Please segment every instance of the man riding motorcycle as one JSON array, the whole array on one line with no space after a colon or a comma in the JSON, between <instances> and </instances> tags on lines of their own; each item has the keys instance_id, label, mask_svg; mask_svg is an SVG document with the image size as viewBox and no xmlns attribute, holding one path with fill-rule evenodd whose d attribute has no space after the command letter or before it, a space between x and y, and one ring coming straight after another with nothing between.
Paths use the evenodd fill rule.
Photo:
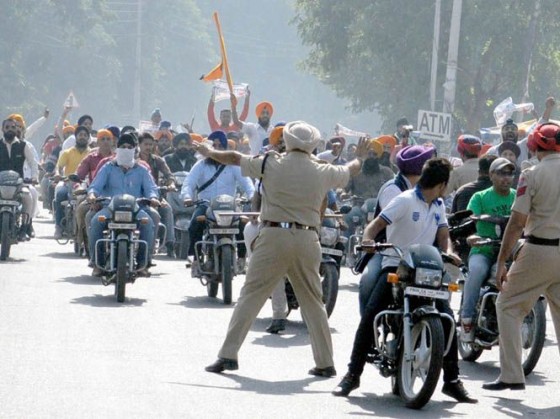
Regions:
<instances>
[{"instance_id":1,"label":"man riding motorcycle","mask_svg":"<svg viewBox=\"0 0 560 419\"><path fill-rule=\"evenodd\" d=\"M186 181L183 185L181 192L185 205L191 205L194 200L204 200L209 202L219 195L236 196L236 187L239 185L249 200L254 196L254 186L250 179L241 175L241 169L237 166L224 166L209 157L196 163L192 168ZM195 244L202 239L206 221L197 220L198 216L205 215L207 208L207 204L201 204L194 210L189 228L190 242L188 256L195 256ZM213 148L217 150L227 150L228 144L226 134L221 131L214 131L209 135L208 139L213 142ZM237 239L239 243L238 252L240 263L244 263L246 251L243 241L242 228ZM198 275L199 269L199 261L194 258L192 265L192 276Z\"/></svg>"},{"instance_id":2,"label":"man riding motorcycle","mask_svg":"<svg viewBox=\"0 0 560 419\"><path fill-rule=\"evenodd\" d=\"M125 133L120 136L117 144L116 157L100 168L88 190L88 201L93 204L97 197L111 197L122 194L128 194L138 198L150 198L152 206L159 206L157 187L147 168L135 162L135 153L137 142L135 135L130 133ZM95 257L95 248L97 241L103 237L103 232L108 222L99 221L99 216L103 215L108 220L111 216L109 209L105 207L99 211L93 216L89 233L89 244L91 258ZM139 225L140 235L140 240L145 240L148 244L148 255L153 254L154 232L154 223L145 210L141 209L136 215L137 219L146 218L147 222ZM139 267L144 264L144 252L139 251L137 261ZM103 276L103 271L95 266L91 276ZM137 274L148 276L147 268ZM101 266L105 255L100 255Z\"/></svg>"}]
</instances>

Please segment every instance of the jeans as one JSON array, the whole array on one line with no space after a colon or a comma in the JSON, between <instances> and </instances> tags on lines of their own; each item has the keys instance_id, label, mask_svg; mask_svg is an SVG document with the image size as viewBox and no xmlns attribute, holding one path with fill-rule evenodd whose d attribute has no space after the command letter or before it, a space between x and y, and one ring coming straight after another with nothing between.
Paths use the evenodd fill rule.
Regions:
<instances>
[{"instance_id":1,"label":"jeans","mask_svg":"<svg viewBox=\"0 0 560 419\"><path fill-rule=\"evenodd\" d=\"M364 313L361 318L355 337L348 372L357 376L361 376L366 362L368 353L374 342L373 322L377 314L386 308L392 300L391 284L387 283L387 276L389 272L396 272L396 268L389 268L381 273L377 280L373 282L373 287L370 297L367 302ZM444 320L445 346L447 345L447 337L449 333L453 333L453 337L452 344L449 351L443 360L444 382L450 382L458 379L459 371L458 362L457 336L454 321L451 327L448 321ZM453 313L447 300L438 299L436 302L436 307L440 312L449 314L453 318Z\"/></svg>"},{"instance_id":2,"label":"jeans","mask_svg":"<svg viewBox=\"0 0 560 419\"><path fill-rule=\"evenodd\" d=\"M480 293L480 289L485 279L487 279L494 261L486 255L480 254L471 254L468 260L469 276L464 286L463 295L463 300L461 310L461 319L472 319L476 313L476 306Z\"/></svg>"},{"instance_id":3,"label":"jeans","mask_svg":"<svg viewBox=\"0 0 560 419\"><path fill-rule=\"evenodd\" d=\"M70 192L68 187L65 183L61 183L56 187L55 192L54 210L55 214L55 226L61 226L62 219L64 218L64 210L62 207L61 203L66 200L69 200L69 194Z\"/></svg>"},{"instance_id":4,"label":"jeans","mask_svg":"<svg viewBox=\"0 0 560 419\"><path fill-rule=\"evenodd\" d=\"M91 224L89 231L89 239L90 255L95 262L95 249L97 240L102 239L104 229L106 229L108 222L100 222L98 217L102 215L109 219L111 216L111 211L107 208L103 208L92 217ZM144 210L140 210L136 215L136 219L144 218L148 218L148 223L139 225L140 235L140 240L145 240L148 244L148 261L153 251L154 235L154 226L152 220ZM98 260L100 265L104 267L105 261L105 246L100 245L98 249ZM140 247L137 257L137 263L142 266L145 262L143 248Z\"/></svg>"},{"instance_id":5,"label":"jeans","mask_svg":"<svg viewBox=\"0 0 560 419\"><path fill-rule=\"evenodd\" d=\"M380 253L376 253L369 261L360 279L359 286L359 300L360 316L364 315L366 306L368 301L375 286L376 281L380 275L382 269L381 264L383 258Z\"/></svg>"},{"instance_id":6,"label":"jeans","mask_svg":"<svg viewBox=\"0 0 560 419\"><path fill-rule=\"evenodd\" d=\"M166 243L174 243L175 241L174 218L172 209L170 205L166 206L162 206L157 209L161 218L161 222L166 228Z\"/></svg>"}]
</instances>

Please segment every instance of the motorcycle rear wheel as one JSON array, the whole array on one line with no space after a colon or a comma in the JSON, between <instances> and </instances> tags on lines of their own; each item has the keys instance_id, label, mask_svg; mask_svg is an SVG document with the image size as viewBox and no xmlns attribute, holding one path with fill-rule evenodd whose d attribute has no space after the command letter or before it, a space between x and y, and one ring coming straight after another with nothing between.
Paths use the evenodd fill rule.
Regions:
<instances>
[{"instance_id":1,"label":"motorcycle rear wheel","mask_svg":"<svg viewBox=\"0 0 560 419\"><path fill-rule=\"evenodd\" d=\"M188 254L189 242L189 235L188 231L180 230L176 230L176 235L179 239L178 244L178 250L175 252L178 254L178 258L182 260L188 259L187 258Z\"/></svg>"},{"instance_id":2,"label":"motorcycle rear wheel","mask_svg":"<svg viewBox=\"0 0 560 419\"><path fill-rule=\"evenodd\" d=\"M10 215L7 211L2 214L1 228L0 249L0 260L5 260L9 257L11 244L10 231Z\"/></svg>"},{"instance_id":3,"label":"motorcycle rear wheel","mask_svg":"<svg viewBox=\"0 0 560 419\"><path fill-rule=\"evenodd\" d=\"M117 245L117 268L115 284L115 292L117 297L117 301L121 303L125 301L125 294L127 271L128 251L127 247L127 243L124 241L119 241Z\"/></svg>"},{"instance_id":4,"label":"motorcycle rear wheel","mask_svg":"<svg viewBox=\"0 0 560 419\"><path fill-rule=\"evenodd\" d=\"M339 276L337 268L334 264L330 263L322 263L320 267L320 271L322 279L323 301L325 305L325 309L329 318L332 313L336 303L338 292L338 286Z\"/></svg>"},{"instance_id":5,"label":"motorcycle rear wheel","mask_svg":"<svg viewBox=\"0 0 560 419\"><path fill-rule=\"evenodd\" d=\"M423 318L412 327L411 334L411 347L415 358L409 361L405 360L404 345L401 345L397 376L400 397L405 403L406 407L414 409L420 409L429 401L437 385L442 368L444 352L444 332L440 317L428 316Z\"/></svg>"},{"instance_id":6,"label":"motorcycle rear wheel","mask_svg":"<svg viewBox=\"0 0 560 419\"><path fill-rule=\"evenodd\" d=\"M223 303L227 305L232 304L232 291L233 269L233 254L231 246L223 246L220 250L220 271L221 275L222 289Z\"/></svg>"},{"instance_id":7,"label":"motorcycle rear wheel","mask_svg":"<svg viewBox=\"0 0 560 419\"><path fill-rule=\"evenodd\" d=\"M532 372L538 361L542 352L546 335L546 311L543 299L538 299L530 312L524 319L522 326L522 362L524 374L526 376Z\"/></svg>"}]
</instances>

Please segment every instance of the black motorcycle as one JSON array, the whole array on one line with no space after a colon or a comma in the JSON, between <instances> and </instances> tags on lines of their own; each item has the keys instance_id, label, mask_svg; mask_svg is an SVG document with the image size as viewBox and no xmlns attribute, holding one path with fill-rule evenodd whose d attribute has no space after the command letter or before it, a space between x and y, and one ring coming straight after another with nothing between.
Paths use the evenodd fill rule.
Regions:
<instances>
[{"instance_id":1,"label":"black motorcycle","mask_svg":"<svg viewBox=\"0 0 560 419\"><path fill-rule=\"evenodd\" d=\"M0 174L0 260L6 260L10 254L11 244L18 244L18 234L22 224L28 224L27 215L23 213L21 195L23 192L24 182L17 172L13 171L2 171Z\"/></svg>"},{"instance_id":2,"label":"black motorcycle","mask_svg":"<svg viewBox=\"0 0 560 419\"><path fill-rule=\"evenodd\" d=\"M445 336L443 322L449 322L449 330L455 330L455 320L448 314L439 312L435 306L438 299L450 299L450 292L456 289L455 284L450 283L449 275L445 273L444 260L451 261L448 257L441 254L434 246L417 244L411 246L404 252L392 244L375 244L366 246L362 245L360 250L371 249L382 252L392 249L391 253L381 253L385 257L400 259L396 273L389 273L387 281L392 284L392 298L387 308L376 315L373 326L374 332L374 350L370 360L379 370L382 376L392 378L393 394L399 394L407 407L417 409L422 408L430 399L437 385L443 364L443 359L451 346L453 335Z\"/></svg>"},{"instance_id":3,"label":"black motorcycle","mask_svg":"<svg viewBox=\"0 0 560 419\"><path fill-rule=\"evenodd\" d=\"M147 268L148 259L148 242L139 239L138 225L149 223L149 218L136 219L137 214L140 210L140 204L149 203L145 198L137 199L133 196L126 194L114 196L110 201L108 208L111 214L108 220L103 216L98 216L101 222L108 221L107 229L104 233L104 238L97 240L95 247L94 262L96 266L105 271L102 281L103 285L107 286L114 282L115 285L115 293L118 302L124 302L126 288L126 284L135 282L138 272ZM135 261L137 252L144 252L143 265L137 265ZM100 261L100 252L103 246L105 250L106 262ZM96 198L97 202L109 200L109 198Z\"/></svg>"}]
</instances>

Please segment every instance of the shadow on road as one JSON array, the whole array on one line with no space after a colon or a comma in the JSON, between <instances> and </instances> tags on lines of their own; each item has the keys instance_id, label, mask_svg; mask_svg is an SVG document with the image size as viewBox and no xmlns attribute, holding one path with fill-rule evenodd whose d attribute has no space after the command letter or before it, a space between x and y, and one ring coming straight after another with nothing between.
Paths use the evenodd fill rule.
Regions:
<instances>
[{"instance_id":1,"label":"shadow on road","mask_svg":"<svg viewBox=\"0 0 560 419\"><path fill-rule=\"evenodd\" d=\"M72 249L71 251L65 252L53 252L40 255L42 257L49 257L57 259L84 259L74 253Z\"/></svg>"},{"instance_id":2,"label":"shadow on road","mask_svg":"<svg viewBox=\"0 0 560 419\"><path fill-rule=\"evenodd\" d=\"M239 387L232 388L232 387L217 386L176 382L168 382L171 384L204 388L220 389L227 390L253 392L259 394L275 395L308 394L325 393L322 391L310 391L305 389L309 384L317 380L323 380L319 378L312 377L300 380L280 381L268 381L255 379L234 374L221 374L222 377L229 379L237 383Z\"/></svg>"},{"instance_id":3,"label":"shadow on road","mask_svg":"<svg viewBox=\"0 0 560 419\"><path fill-rule=\"evenodd\" d=\"M230 305L225 305L220 298L211 298L207 296L197 296L193 297L188 297L184 300L179 303L168 303L174 305L179 305L183 306L187 308L202 309L210 308L217 309L231 309L234 307L234 303Z\"/></svg>"},{"instance_id":4,"label":"shadow on road","mask_svg":"<svg viewBox=\"0 0 560 419\"><path fill-rule=\"evenodd\" d=\"M351 283L349 284L339 285L339 291L341 290L355 292L359 292L359 285L356 283Z\"/></svg>"},{"instance_id":5,"label":"shadow on road","mask_svg":"<svg viewBox=\"0 0 560 419\"><path fill-rule=\"evenodd\" d=\"M70 302L73 304L79 304L88 305L94 307L113 307L117 308L122 307L141 306L148 300L144 299L132 298L127 297L123 303L116 302L116 297L113 295L104 295L96 294L92 296L86 296L74 299Z\"/></svg>"},{"instance_id":6,"label":"shadow on road","mask_svg":"<svg viewBox=\"0 0 560 419\"><path fill-rule=\"evenodd\" d=\"M84 285L101 284L101 280L100 278L92 277L94 276L84 274L84 275L75 276L62 278L56 282L66 282L75 284Z\"/></svg>"},{"instance_id":7,"label":"shadow on road","mask_svg":"<svg viewBox=\"0 0 560 419\"><path fill-rule=\"evenodd\" d=\"M531 415L528 417L558 418L560 417L560 407L551 407L539 409L531 406L527 406L523 404L523 400L501 397L494 397L496 400L493 406L494 409L503 415L515 418L525 417L527 415Z\"/></svg>"},{"instance_id":8,"label":"shadow on road","mask_svg":"<svg viewBox=\"0 0 560 419\"><path fill-rule=\"evenodd\" d=\"M0 264L20 263L28 261L26 260L28 259L18 258L8 257L8 259L4 261L0 261Z\"/></svg>"}]
</instances>

